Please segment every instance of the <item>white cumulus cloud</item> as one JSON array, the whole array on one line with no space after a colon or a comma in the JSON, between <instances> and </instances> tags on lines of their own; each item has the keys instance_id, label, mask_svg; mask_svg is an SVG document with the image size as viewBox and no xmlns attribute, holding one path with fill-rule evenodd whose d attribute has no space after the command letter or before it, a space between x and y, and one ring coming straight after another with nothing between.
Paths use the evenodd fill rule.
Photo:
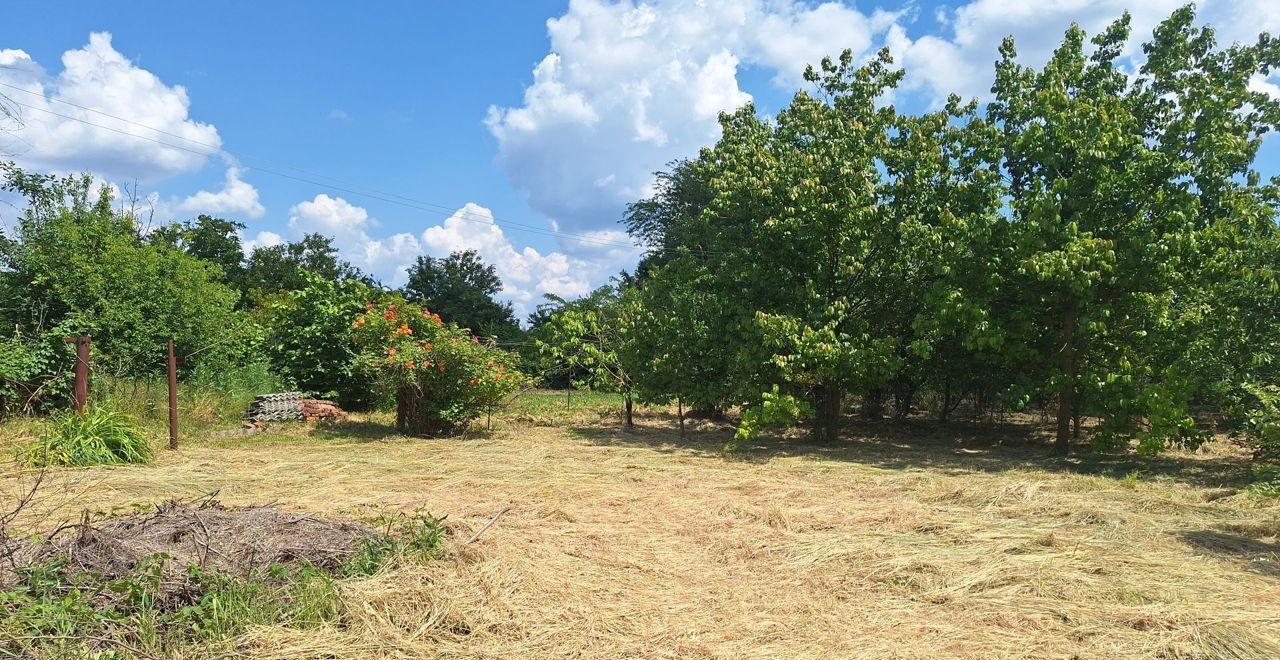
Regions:
<instances>
[{"instance_id":1,"label":"white cumulus cloud","mask_svg":"<svg viewBox=\"0 0 1280 660\"><path fill-rule=\"evenodd\" d=\"M544 253L530 246L518 247L495 220L490 210L474 203L468 203L438 224L425 228L420 234L400 233L378 237L376 222L365 209L338 197L321 194L296 205L290 211L289 230L296 239L309 232L318 232L333 237L344 258L388 284L401 285L406 281L408 269L421 254L442 257L457 251L476 250L485 262L494 265L504 286L499 298L511 301L520 317L529 314L546 293L570 297L585 294L619 270L633 265L639 255L639 249L624 247L630 243L622 232L601 232L583 237L594 241L578 256L556 251ZM276 244L283 238L263 231L251 243L257 246Z\"/></svg>"},{"instance_id":2,"label":"white cumulus cloud","mask_svg":"<svg viewBox=\"0 0 1280 660\"><path fill-rule=\"evenodd\" d=\"M62 71L53 78L23 50L0 49L0 87L20 116L16 129L0 134L0 153L10 154L20 165L38 170L68 172L91 171L112 179L152 181L201 168L209 156L219 153L222 141L215 127L190 118L188 92L181 85L168 85L115 50L110 33L92 33L86 46L63 53ZM169 143L186 149L167 146L150 140Z\"/></svg>"},{"instance_id":3,"label":"white cumulus cloud","mask_svg":"<svg viewBox=\"0 0 1280 660\"><path fill-rule=\"evenodd\" d=\"M929 95L935 104L953 92L982 99L988 98L1000 42L1007 36L1014 36L1020 60L1037 67L1046 61L1071 23L1076 22L1092 37L1127 11L1131 14L1132 35L1126 55L1135 60L1141 57L1141 43L1149 39L1155 27L1187 0L1040 0L1032 3L1019 0L975 0L951 10L939 9L940 16L949 28L945 34L926 34L914 39L908 36L909 26L894 24L885 40L907 72L903 88ZM1261 31L1280 31L1280 13L1273 2L1250 0L1206 0L1198 3L1197 23L1214 25L1220 44L1255 41Z\"/></svg>"},{"instance_id":4,"label":"white cumulus cloud","mask_svg":"<svg viewBox=\"0 0 1280 660\"><path fill-rule=\"evenodd\" d=\"M232 166L226 172L223 188L217 192L200 191L173 205L173 211L194 215L201 214L220 215L233 218L246 217L256 219L265 215L265 207L260 203L257 189L240 178L242 172L239 168Z\"/></svg>"},{"instance_id":5,"label":"white cumulus cloud","mask_svg":"<svg viewBox=\"0 0 1280 660\"><path fill-rule=\"evenodd\" d=\"M490 108L486 124L499 143L499 163L515 187L527 196L531 206L573 231L610 225L618 220L626 203L648 193L652 172L676 157L689 156L718 136L717 113L739 107L753 98L738 86L739 67L756 65L774 73L776 83L789 89L798 85L804 66L850 47L862 55L891 24L897 15L878 11L869 15L840 2L812 3L771 0L700 2L665 0L637 4L630 1L573 0L565 14L546 23L552 50L536 66L520 107Z\"/></svg>"}]
</instances>

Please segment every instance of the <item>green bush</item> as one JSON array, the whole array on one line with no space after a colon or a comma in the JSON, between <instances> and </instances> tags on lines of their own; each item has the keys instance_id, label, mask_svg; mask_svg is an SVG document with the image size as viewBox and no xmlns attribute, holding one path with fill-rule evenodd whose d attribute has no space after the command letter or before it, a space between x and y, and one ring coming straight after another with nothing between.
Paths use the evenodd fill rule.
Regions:
<instances>
[{"instance_id":1,"label":"green bush","mask_svg":"<svg viewBox=\"0 0 1280 660\"><path fill-rule=\"evenodd\" d=\"M381 307L370 304L347 325L359 350L359 364L363 371L377 375L377 382L384 392L395 392L397 407L397 427L408 434L428 437L454 435L466 430L470 423L504 398L527 384L528 379L517 370L519 356L481 342L468 330L443 321L439 315L412 304L393 303Z\"/></svg>"},{"instance_id":2,"label":"green bush","mask_svg":"<svg viewBox=\"0 0 1280 660\"><path fill-rule=\"evenodd\" d=\"M41 439L22 450L20 459L30 466L82 466L148 462L153 454L150 443L134 420L123 413L103 407L92 407L82 412L66 412L54 417L50 427Z\"/></svg>"}]
</instances>

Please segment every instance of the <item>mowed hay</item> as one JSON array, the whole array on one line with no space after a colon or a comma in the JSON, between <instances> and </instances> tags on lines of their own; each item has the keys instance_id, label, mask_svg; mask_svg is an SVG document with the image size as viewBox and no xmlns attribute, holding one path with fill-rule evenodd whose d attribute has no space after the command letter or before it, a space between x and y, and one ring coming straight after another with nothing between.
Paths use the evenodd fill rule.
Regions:
<instances>
[{"instance_id":1,"label":"mowed hay","mask_svg":"<svg viewBox=\"0 0 1280 660\"><path fill-rule=\"evenodd\" d=\"M1035 467L1046 456L1003 447L958 454L948 445L914 449L856 439L837 451L781 442L738 458L719 454L723 433L695 434L683 445L667 419L643 418L639 431L504 427L483 439L365 441L279 437L221 447L194 445L160 456L156 466L96 470L88 494L102 506L222 489L224 500L277 500L287 509L351 515L372 506L446 514L454 528L443 559L340 584L346 609L343 626L301 631L275 627L253 629L241 642L253 657L705 657L949 657L1280 658L1280 509L1274 501L1229 494L1209 477L1181 478L1177 472L1134 482ZM506 506L512 508L472 546L463 541ZM1187 457L1186 474L1202 474L1198 458ZM53 479L83 478L87 471L66 471Z\"/></svg>"}]
</instances>

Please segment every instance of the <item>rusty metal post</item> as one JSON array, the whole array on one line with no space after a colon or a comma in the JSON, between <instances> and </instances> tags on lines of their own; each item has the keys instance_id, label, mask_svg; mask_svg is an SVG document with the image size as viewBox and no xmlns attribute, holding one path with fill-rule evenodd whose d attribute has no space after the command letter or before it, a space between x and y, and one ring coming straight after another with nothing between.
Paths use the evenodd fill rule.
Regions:
<instances>
[{"instance_id":1,"label":"rusty metal post","mask_svg":"<svg viewBox=\"0 0 1280 660\"><path fill-rule=\"evenodd\" d=\"M91 342L91 338L87 336L64 338L65 343L72 343L76 345L76 355L73 373L74 373L73 408L76 412L82 412L87 403L89 382L89 365Z\"/></svg>"},{"instance_id":2,"label":"rusty metal post","mask_svg":"<svg viewBox=\"0 0 1280 660\"><path fill-rule=\"evenodd\" d=\"M169 417L169 449L173 450L178 448L178 419L177 396L177 374L176 367L177 363L174 348L174 343L171 338L167 343L168 357L168 395Z\"/></svg>"}]
</instances>

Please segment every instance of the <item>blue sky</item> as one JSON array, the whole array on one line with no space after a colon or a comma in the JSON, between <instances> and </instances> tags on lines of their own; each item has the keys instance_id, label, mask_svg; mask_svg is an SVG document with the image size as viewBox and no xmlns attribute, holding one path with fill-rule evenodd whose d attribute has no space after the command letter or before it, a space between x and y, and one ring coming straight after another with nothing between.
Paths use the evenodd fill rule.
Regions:
<instances>
[{"instance_id":1,"label":"blue sky","mask_svg":"<svg viewBox=\"0 0 1280 660\"><path fill-rule=\"evenodd\" d=\"M348 259L393 285L416 256L472 247L498 266L509 298L525 312L546 292L577 296L633 263L637 254L616 225L625 202L646 193L650 172L715 140L715 114L751 99L766 113L783 105L798 86L803 64L850 46L862 57L888 44L909 74L895 101L907 109L927 109L951 91L980 96L987 89L998 39L1013 33L1028 64L1039 64L1072 19L1093 33L1128 7L1139 37L1181 3L1170 0L1083 0L847 3L768 0L524 1L516 2L245 3L99 2L22 3L7 8L0 29L0 92L18 104L22 121L0 133L0 150L33 170L94 172L105 184L135 190L160 222L205 212L243 221L246 240L260 246L315 230L335 236ZM1251 39L1262 29L1280 33L1280 14L1253 0L1212 0L1201 3L1201 18L1217 26L1225 40ZM1261 170L1276 174L1278 160L1270 144ZM1257 83L1279 92L1277 77ZM0 205L0 222L15 211Z\"/></svg>"}]
</instances>

